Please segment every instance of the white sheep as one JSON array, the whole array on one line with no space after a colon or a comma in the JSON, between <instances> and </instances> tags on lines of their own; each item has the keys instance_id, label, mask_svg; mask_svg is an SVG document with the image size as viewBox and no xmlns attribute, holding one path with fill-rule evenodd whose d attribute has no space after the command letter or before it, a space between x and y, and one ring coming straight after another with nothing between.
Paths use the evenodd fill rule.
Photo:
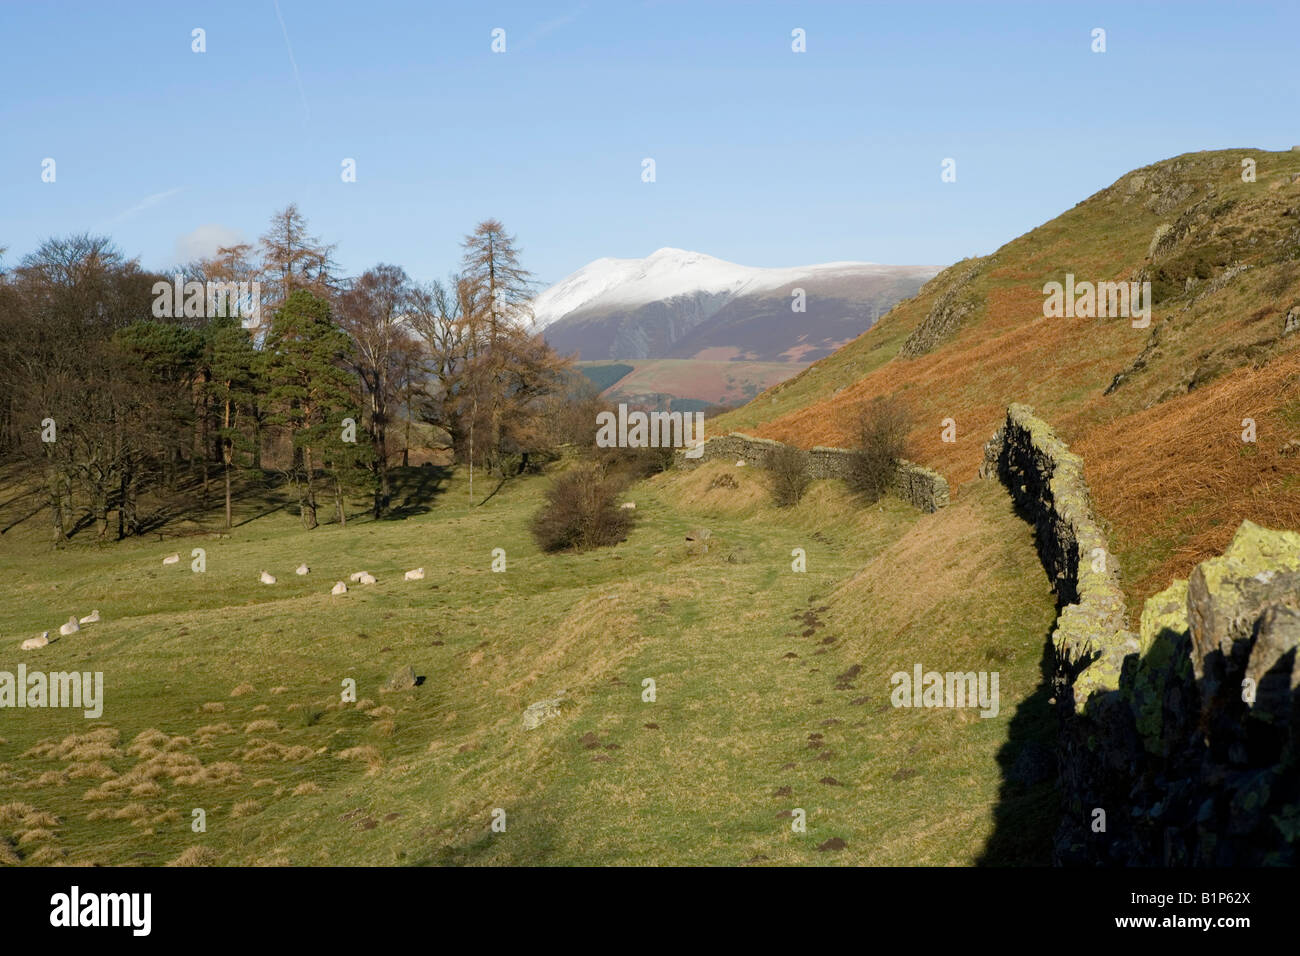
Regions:
<instances>
[{"instance_id":1,"label":"white sheep","mask_svg":"<svg viewBox=\"0 0 1300 956\"><path fill-rule=\"evenodd\" d=\"M25 640L21 646L21 650L35 650L46 646L50 643L48 638L49 632L45 631L38 637Z\"/></svg>"},{"instance_id":2,"label":"white sheep","mask_svg":"<svg viewBox=\"0 0 1300 956\"><path fill-rule=\"evenodd\" d=\"M351 573L349 580L354 583L360 581L362 577L366 576L369 572L363 571Z\"/></svg>"},{"instance_id":3,"label":"white sheep","mask_svg":"<svg viewBox=\"0 0 1300 956\"><path fill-rule=\"evenodd\" d=\"M423 580L425 577L425 572L422 567L408 571L404 575L404 580Z\"/></svg>"},{"instance_id":4,"label":"white sheep","mask_svg":"<svg viewBox=\"0 0 1300 956\"><path fill-rule=\"evenodd\" d=\"M637 505L633 502L625 502L620 505L620 509L631 510L635 510Z\"/></svg>"},{"instance_id":5,"label":"white sheep","mask_svg":"<svg viewBox=\"0 0 1300 956\"><path fill-rule=\"evenodd\" d=\"M260 571L260 582L267 585L274 585L277 579L275 577L264 570Z\"/></svg>"},{"instance_id":6,"label":"white sheep","mask_svg":"<svg viewBox=\"0 0 1300 956\"><path fill-rule=\"evenodd\" d=\"M375 584L377 580L376 578L367 572L362 572L360 577L358 579L359 583L365 585Z\"/></svg>"},{"instance_id":7,"label":"white sheep","mask_svg":"<svg viewBox=\"0 0 1300 956\"><path fill-rule=\"evenodd\" d=\"M67 622L60 627L59 631L61 635L67 636L80 630L78 622L75 616L70 616Z\"/></svg>"},{"instance_id":8,"label":"white sheep","mask_svg":"<svg viewBox=\"0 0 1300 956\"><path fill-rule=\"evenodd\" d=\"M295 571L296 574L300 576L308 575L310 568L304 563L299 565Z\"/></svg>"},{"instance_id":9,"label":"white sheep","mask_svg":"<svg viewBox=\"0 0 1300 956\"><path fill-rule=\"evenodd\" d=\"M163 564L166 565L176 564L180 561L180 557L179 553L173 553L163 559Z\"/></svg>"},{"instance_id":10,"label":"white sheep","mask_svg":"<svg viewBox=\"0 0 1300 956\"><path fill-rule=\"evenodd\" d=\"M338 581L331 590L331 595L339 595L347 593L348 589L346 584L342 581Z\"/></svg>"},{"instance_id":11,"label":"white sheep","mask_svg":"<svg viewBox=\"0 0 1300 956\"><path fill-rule=\"evenodd\" d=\"M83 625L97 623L100 621L100 613L97 608L91 612L91 614L81 618L79 623Z\"/></svg>"}]
</instances>

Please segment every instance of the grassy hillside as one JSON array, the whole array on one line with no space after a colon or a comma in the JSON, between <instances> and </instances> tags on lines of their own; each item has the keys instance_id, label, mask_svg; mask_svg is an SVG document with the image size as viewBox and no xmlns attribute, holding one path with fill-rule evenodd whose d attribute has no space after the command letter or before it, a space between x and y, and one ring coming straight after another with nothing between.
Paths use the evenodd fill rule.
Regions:
<instances>
[{"instance_id":1,"label":"grassy hillside","mask_svg":"<svg viewBox=\"0 0 1300 956\"><path fill-rule=\"evenodd\" d=\"M848 346L709 425L710 433L741 430L802 445L849 443L858 409L875 395L898 394L914 415L910 455L944 473L955 486L975 475L986 442L1011 401L1029 402L1085 457L1096 506L1112 527L1112 546L1119 555L1133 604L1223 547L1243 517L1271 527L1300 527L1300 461L1287 443L1300 437L1300 334L1283 335L1288 313L1300 320L1300 152L1245 150L1192 153L1134 171L1060 216L984 257L956 263ZM1079 281L1151 281L1155 304L1150 328L1136 329L1124 318L1043 318L1044 283L1064 280L1068 272ZM957 423L956 443L941 441L941 422L950 417ZM1244 418L1255 419L1257 443L1242 443ZM1256 182L1242 182L1242 159L1256 160Z\"/></svg>"},{"instance_id":2,"label":"grassy hillside","mask_svg":"<svg viewBox=\"0 0 1300 956\"><path fill-rule=\"evenodd\" d=\"M771 509L762 473L714 462L693 472L660 476L631 490L638 523L627 542L609 551L544 557L525 531L547 478L515 480L472 509L461 473L407 498L402 520L358 520L305 533L276 500L246 500L236 534L51 551L26 523L0 539L0 568L8 595L0 614L0 669L102 670L108 699L99 721L64 710L6 710L0 732L0 852L9 862L291 864L584 863L899 863L1042 862L1056 804L1051 782L1033 773L1036 741L1049 731L1038 665L1054 605L1025 528L997 487L986 483L941 514L922 516L894 499L864 510L835 483L819 483L792 512ZM889 673L921 663L927 669L1000 670L1001 714L986 720L969 710L906 710L889 707ZM97 606L104 620L37 652L19 652L20 640ZM562 714L530 732L520 728L524 707L566 689ZM711 553L689 557L682 536L697 524L713 530ZM383 693L383 681L406 664L425 680L415 689ZM364 568L380 581L331 598L332 582ZM207 549L207 572L190 572L189 549ZM340 703L340 682L356 679L360 702ZM792 834L788 813L806 809L808 833ZM808 572L791 571L793 548L806 549ZM191 832L193 809L207 811L207 833ZM507 572L489 570L496 547L507 551ZM493 808L506 810L506 832L490 831ZM657 682L657 701L642 701L643 679ZM423 565L425 581L403 582L402 571ZM261 568L279 576L274 587L256 582ZM177 549L183 562L164 568L160 558ZM713 484L723 472L737 479L734 489ZM424 469L402 475L408 491Z\"/></svg>"}]
</instances>

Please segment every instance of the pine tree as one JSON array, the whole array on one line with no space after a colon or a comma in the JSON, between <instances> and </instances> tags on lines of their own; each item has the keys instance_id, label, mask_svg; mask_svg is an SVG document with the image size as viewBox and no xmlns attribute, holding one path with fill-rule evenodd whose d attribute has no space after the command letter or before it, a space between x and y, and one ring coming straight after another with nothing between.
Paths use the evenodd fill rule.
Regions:
<instances>
[{"instance_id":1,"label":"pine tree","mask_svg":"<svg viewBox=\"0 0 1300 956\"><path fill-rule=\"evenodd\" d=\"M343 417L356 416L352 393L355 381L343 366L350 354L350 343L345 333L333 324L328 303L305 290L292 291L284 305L273 315L267 346L269 355L267 376L270 387L270 399L277 410L272 420L289 427L295 449L302 452L302 465L292 467L289 473L299 492L300 515L306 529L317 526L316 466L327 467L325 452Z\"/></svg>"}]
</instances>

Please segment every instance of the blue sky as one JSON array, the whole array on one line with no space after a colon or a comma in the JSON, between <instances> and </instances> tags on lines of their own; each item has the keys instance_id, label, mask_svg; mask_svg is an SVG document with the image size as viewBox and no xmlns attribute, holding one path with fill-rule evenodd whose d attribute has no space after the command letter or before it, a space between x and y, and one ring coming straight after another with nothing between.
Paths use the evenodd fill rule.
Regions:
<instances>
[{"instance_id":1,"label":"blue sky","mask_svg":"<svg viewBox=\"0 0 1300 956\"><path fill-rule=\"evenodd\" d=\"M186 2L0 3L0 240L10 265L47 236L82 231L106 233L148 268L166 268L215 238L257 240L272 212L295 200L350 275L378 262L395 262L421 280L445 275L457 264L461 237L484 217L498 217L519 237L524 263L546 284L601 256L636 257L672 245L757 267L839 260L942 264L985 252L1053 217L1135 167L1187 151L1235 147L1283 149L1300 142L1300 73L1294 63L1300 3L832 3L596 2L460 3L278 1ZM194 27L206 29L207 53L190 51ZM941 161L956 159L957 182L941 183ZM1105 54L1090 50L1095 26L1107 30ZM356 159L357 182L340 181L343 159ZM807 53L790 51L794 28L806 30ZM491 31L506 30L506 53L491 52ZM56 183L40 181L45 157L56 159ZM645 157L656 162L656 183L640 181Z\"/></svg>"}]
</instances>

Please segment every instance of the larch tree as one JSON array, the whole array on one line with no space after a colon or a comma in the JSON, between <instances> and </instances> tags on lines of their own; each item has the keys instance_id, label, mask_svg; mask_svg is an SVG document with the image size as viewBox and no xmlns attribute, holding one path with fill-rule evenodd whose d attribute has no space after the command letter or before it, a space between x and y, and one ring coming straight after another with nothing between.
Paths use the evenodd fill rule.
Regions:
<instances>
[{"instance_id":1,"label":"larch tree","mask_svg":"<svg viewBox=\"0 0 1300 956\"><path fill-rule=\"evenodd\" d=\"M411 282L404 270L397 266L381 264L365 272L338 298L338 322L352 340L351 365L363 385L369 413L369 429L373 440L376 477L374 517L379 518L387 507L391 496L389 469L388 431L393 410L400 401L404 366L410 338L406 323L412 302Z\"/></svg>"}]
</instances>

